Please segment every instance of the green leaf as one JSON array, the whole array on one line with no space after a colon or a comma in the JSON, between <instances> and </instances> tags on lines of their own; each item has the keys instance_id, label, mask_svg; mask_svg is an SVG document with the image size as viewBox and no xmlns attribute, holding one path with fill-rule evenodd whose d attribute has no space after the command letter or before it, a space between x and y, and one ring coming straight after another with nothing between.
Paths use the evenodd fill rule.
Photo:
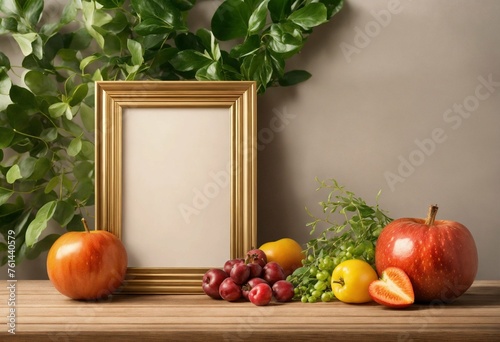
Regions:
<instances>
[{"instance_id":1,"label":"green leaf","mask_svg":"<svg viewBox=\"0 0 500 342\"><path fill-rule=\"evenodd\" d=\"M34 94L27 89L16 85L13 85L10 90L9 94L11 99L13 103L19 104L21 106L25 108L36 108L37 104L36 99Z\"/></svg>"},{"instance_id":2,"label":"green leaf","mask_svg":"<svg viewBox=\"0 0 500 342\"><path fill-rule=\"evenodd\" d=\"M187 11L191 9L195 5L196 1L197 0L171 0L172 4L177 8L182 11Z\"/></svg>"},{"instance_id":3,"label":"green leaf","mask_svg":"<svg viewBox=\"0 0 500 342\"><path fill-rule=\"evenodd\" d=\"M45 176L52 166L52 162L47 158L44 157L37 159L35 165L34 163L34 168L32 173L29 177L30 180L39 180L45 177Z\"/></svg>"},{"instance_id":4,"label":"green leaf","mask_svg":"<svg viewBox=\"0 0 500 342\"><path fill-rule=\"evenodd\" d=\"M40 134L40 138L46 142L50 142L55 140L56 138L57 140L58 134L57 130L55 127L51 127L43 130Z\"/></svg>"},{"instance_id":5,"label":"green leaf","mask_svg":"<svg viewBox=\"0 0 500 342\"><path fill-rule=\"evenodd\" d=\"M171 63L174 68L180 71L186 71L197 70L213 62L213 60L205 55L197 51L191 50L185 50L179 52L176 56L172 58Z\"/></svg>"},{"instance_id":6,"label":"green leaf","mask_svg":"<svg viewBox=\"0 0 500 342\"><path fill-rule=\"evenodd\" d=\"M43 9L44 5L44 1L42 0L26 0L28 1L24 2L23 8L24 16L32 26L36 25L40 19Z\"/></svg>"},{"instance_id":7,"label":"green leaf","mask_svg":"<svg viewBox=\"0 0 500 342\"><path fill-rule=\"evenodd\" d=\"M62 102L57 102L59 103L55 103L49 106L49 113L51 117L56 118L61 117L63 114L64 116L69 109L70 112L70 107L68 103Z\"/></svg>"},{"instance_id":8,"label":"green leaf","mask_svg":"<svg viewBox=\"0 0 500 342\"><path fill-rule=\"evenodd\" d=\"M85 160L80 162L76 163L73 169L74 176L75 176L77 180L81 180L88 179L90 178L92 174L94 169L94 165L90 162Z\"/></svg>"},{"instance_id":9,"label":"green leaf","mask_svg":"<svg viewBox=\"0 0 500 342\"><path fill-rule=\"evenodd\" d=\"M285 56L290 56L298 52L303 46L303 40L301 31L293 26L293 24L285 22L271 25L269 35L271 39L268 44L269 49L277 53L287 55Z\"/></svg>"},{"instance_id":10,"label":"green leaf","mask_svg":"<svg viewBox=\"0 0 500 342\"><path fill-rule=\"evenodd\" d=\"M237 38L241 38L246 36L248 31L248 22L253 11L245 1L241 0L226 0L218 7L213 16L211 22L211 28L215 37L220 40L225 41Z\"/></svg>"},{"instance_id":11,"label":"green leaf","mask_svg":"<svg viewBox=\"0 0 500 342\"><path fill-rule=\"evenodd\" d=\"M7 71L11 69L11 66L9 58L2 52L0 50L0 70L2 69L5 71Z\"/></svg>"},{"instance_id":12,"label":"green leaf","mask_svg":"<svg viewBox=\"0 0 500 342\"><path fill-rule=\"evenodd\" d=\"M84 103L82 103L80 107L80 117L82 121L83 125L87 131L91 132L94 131L95 125L95 120L94 109Z\"/></svg>"},{"instance_id":13,"label":"green leaf","mask_svg":"<svg viewBox=\"0 0 500 342\"><path fill-rule=\"evenodd\" d=\"M196 79L202 81L216 81L221 80L223 79L223 75L222 70L220 63L216 62L213 62L199 69L196 73Z\"/></svg>"},{"instance_id":14,"label":"green leaf","mask_svg":"<svg viewBox=\"0 0 500 342\"><path fill-rule=\"evenodd\" d=\"M253 35L248 37L247 37L243 43L235 46L230 52L230 56L234 58L240 58L255 53L260 47L260 43L261 43L259 35Z\"/></svg>"},{"instance_id":15,"label":"green leaf","mask_svg":"<svg viewBox=\"0 0 500 342\"><path fill-rule=\"evenodd\" d=\"M307 80L311 77L310 73L304 70L295 70L285 73L283 77L279 79L279 84L282 86L291 86L303 82Z\"/></svg>"},{"instance_id":16,"label":"green leaf","mask_svg":"<svg viewBox=\"0 0 500 342\"><path fill-rule=\"evenodd\" d=\"M36 40L38 36L36 33L32 32L31 33L27 33L23 34L17 33L12 34L12 37L15 39L19 46L24 56L28 56L29 55L33 52L33 48L32 43Z\"/></svg>"},{"instance_id":17,"label":"green leaf","mask_svg":"<svg viewBox=\"0 0 500 342\"><path fill-rule=\"evenodd\" d=\"M7 202L12 195L13 193L13 191L4 188L0 188L0 206Z\"/></svg>"},{"instance_id":18,"label":"green leaf","mask_svg":"<svg viewBox=\"0 0 500 342\"><path fill-rule=\"evenodd\" d=\"M343 6L344 1L342 0L322 0L319 2L324 3L327 9L327 16L328 20L330 18L341 10Z\"/></svg>"},{"instance_id":19,"label":"green leaf","mask_svg":"<svg viewBox=\"0 0 500 342\"><path fill-rule=\"evenodd\" d=\"M219 46L212 32L206 29L199 29L196 34L200 39L201 42L205 49L209 53L212 58L213 61L216 61L220 59L221 55L220 51Z\"/></svg>"},{"instance_id":20,"label":"green leaf","mask_svg":"<svg viewBox=\"0 0 500 342\"><path fill-rule=\"evenodd\" d=\"M170 25L165 25L165 22L160 19L156 18L146 18L134 27L134 31L138 34L144 36L169 33L173 31L173 27Z\"/></svg>"},{"instance_id":21,"label":"green leaf","mask_svg":"<svg viewBox=\"0 0 500 342\"><path fill-rule=\"evenodd\" d=\"M320 3L311 3L300 9L290 14L291 15L287 18L294 23L300 26L305 30L308 30L314 27L324 23L327 21L327 10L324 4Z\"/></svg>"},{"instance_id":22,"label":"green leaf","mask_svg":"<svg viewBox=\"0 0 500 342\"><path fill-rule=\"evenodd\" d=\"M67 151L68 155L72 156L76 156L79 152L80 153L82 146L82 142L81 137L75 137L70 143L67 149Z\"/></svg>"},{"instance_id":23,"label":"green leaf","mask_svg":"<svg viewBox=\"0 0 500 342\"><path fill-rule=\"evenodd\" d=\"M50 201L43 205L39 210L36 215L34 219L29 225L26 232L26 245L31 248L37 241L41 233L46 229L48 221L52 218L57 207L57 201Z\"/></svg>"},{"instance_id":24,"label":"green leaf","mask_svg":"<svg viewBox=\"0 0 500 342\"><path fill-rule=\"evenodd\" d=\"M11 143L15 135L14 131L10 128L4 127L0 127L0 149L2 149L10 146Z\"/></svg>"},{"instance_id":25,"label":"green leaf","mask_svg":"<svg viewBox=\"0 0 500 342\"><path fill-rule=\"evenodd\" d=\"M109 23L112 19L112 17L102 9L98 9L93 2L82 1L82 12L85 20L84 21L85 27L90 35L93 37L101 49L104 48L104 36L95 29Z\"/></svg>"},{"instance_id":26,"label":"green leaf","mask_svg":"<svg viewBox=\"0 0 500 342\"><path fill-rule=\"evenodd\" d=\"M19 16L20 14L19 9L17 3L17 1L13 0L3 0L1 1L0 2L0 12L2 12L2 14L10 16L10 15Z\"/></svg>"},{"instance_id":27,"label":"green leaf","mask_svg":"<svg viewBox=\"0 0 500 342\"><path fill-rule=\"evenodd\" d=\"M110 9L115 8L120 8L124 4L124 0L97 0L95 1L104 6L102 7Z\"/></svg>"},{"instance_id":28,"label":"green leaf","mask_svg":"<svg viewBox=\"0 0 500 342\"><path fill-rule=\"evenodd\" d=\"M3 95L8 95L12 86L12 83L9 76L6 71L0 69L0 95L5 96ZM2 110L1 107L0 110Z\"/></svg>"},{"instance_id":29,"label":"green leaf","mask_svg":"<svg viewBox=\"0 0 500 342\"><path fill-rule=\"evenodd\" d=\"M291 5L293 1L294 0L269 0L268 8L272 21L275 23L279 22L287 18L287 17L291 12Z\"/></svg>"},{"instance_id":30,"label":"green leaf","mask_svg":"<svg viewBox=\"0 0 500 342\"><path fill-rule=\"evenodd\" d=\"M82 143L81 151L79 155L80 156L84 159L89 160L94 160L95 158L95 146L91 142L84 140Z\"/></svg>"},{"instance_id":31,"label":"green leaf","mask_svg":"<svg viewBox=\"0 0 500 342\"><path fill-rule=\"evenodd\" d=\"M33 174L37 160L37 159L30 156L24 159L18 164L20 169L21 174L21 178L25 178L25 179L29 177Z\"/></svg>"},{"instance_id":32,"label":"green leaf","mask_svg":"<svg viewBox=\"0 0 500 342\"><path fill-rule=\"evenodd\" d=\"M54 190L60 183L61 179L61 175L56 175L58 176L54 176L47 184L44 190L44 193L47 194Z\"/></svg>"},{"instance_id":33,"label":"green leaf","mask_svg":"<svg viewBox=\"0 0 500 342\"><path fill-rule=\"evenodd\" d=\"M39 71L35 70L30 70L25 74L24 81L28 87L35 95L44 96L56 96L58 95L57 91L58 85L56 81L51 77Z\"/></svg>"},{"instance_id":34,"label":"green leaf","mask_svg":"<svg viewBox=\"0 0 500 342\"><path fill-rule=\"evenodd\" d=\"M88 92L88 84L86 83L82 83L73 89L72 93L70 95L69 105L71 106L75 106L82 102L87 96Z\"/></svg>"},{"instance_id":35,"label":"green leaf","mask_svg":"<svg viewBox=\"0 0 500 342\"><path fill-rule=\"evenodd\" d=\"M89 56L88 56L81 60L80 65L80 70L83 72L86 67L90 64L103 58L106 57L101 54L94 54Z\"/></svg>"},{"instance_id":36,"label":"green leaf","mask_svg":"<svg viewBox=\"0 0 500 342\"><path fill-rule=\"evenodd\" d=\"M265 26L268 12L267 6L268 4L268 0L262 0L255 10L254 10L249 19L248 24L248 30L247 35L251 35L257 33L262 30Z\"/></svg>"},{"instance_id":37,"label":"green leaf","mask_svg":"<svg viewBox=\"0 0 500 342\"><path fill-rule=\"evenodd\" d=\"M72 219L75 213L75 207L69 203L65 201L58 201L56 210L55 210L53 218L57 222L63 227L65 227Z\"/></svg>"},{"instance_id":38,"label":"green leaf","mask_svg":"<svg viewBox=\"0 0 500 342\"><path fill-rule=\"evenodd\" d=\"M6 175L6 180L9 184L13 184L16 180L23 178L22 177L19 165L18 164L14 164L8 171Z\"/></svg>"},{"instance_id":39,"label":"green leaf","mask_svg":"<svg viewBox=\"0 0 500 342\"><path fill-rule=\"evenodd\" d=\"M267 55L263 50L258 53L245 57L242 64L241 69L243 75L246 80L252 80L257 82L257 87L260 92L264 91L272 77L273 70Z\"/></svg>"},{"instance_id":40,"label":"green leaf","mask_svg":"<svg viewBox=\"0 0 500 342\"><path fill-rule=\"evenodd\" d=\"M182 20L183 17L181 11L174 7L170 1L156 0L142 1L144 0L132 0L131 5L143 22L150 19L157 19L163 23L159 25L157 20L155 25L161 26L165 28L170 28L171 31L179 30L181 31L186 30L185 26Z\"/></svg>"},{"instance_id":41,"label":"green leaf","mask_svg":"<svg viewBox=\"0 0 500 342\"><path fill-rule=\"evenodd\" d=\"M131 54L131 59L132 65L138 65L138 66L142 65L144 59L143 58L143 54L142 47L140 43L136 41L131 39L127 39L127 47Z\"/></svg>"}]
</instances>

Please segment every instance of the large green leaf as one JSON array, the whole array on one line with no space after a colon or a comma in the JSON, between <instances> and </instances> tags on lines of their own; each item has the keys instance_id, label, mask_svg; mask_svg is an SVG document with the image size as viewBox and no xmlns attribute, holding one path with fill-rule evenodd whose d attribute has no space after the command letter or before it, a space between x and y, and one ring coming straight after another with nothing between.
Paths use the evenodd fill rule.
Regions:
<instances>
[{"instance_id":1,"label":"large green leaf","mask_svg":"<svg viewBox=\"0 0 500 342\"><path fill-rule=\"evenodd\" d=\"M58 94L57 90L58 86L57 82L51 77L39 71L35 70L29 70L25 75L24 80L29 89L36 95L43 96L57 96Z\"/></svg>"},{"instance_id":2,"label":"large green leaf","mask_svg":"<svg viewBox=\"0 0 500 342\"><path fill-rule=\"evenodd\" d=\"M127 47L129 51L131 54L131 59L132 65L138 65L138 66L142 65L143 61L144 61L143 57L143 53L142 46L139 42L128 38L127 43Z\"/></svg>"},{"instance_id":3,"label":"large green leaf","mask_svg":"<svg viewBox=\"0 0 500 342\"><path fill-rule=\"evenodd\" d=\"M119 8L123 5L125 0L97 0L95 1L102 5L103 5L104 8Z\"/></svg>"},{"instance_id":4,"label":"large green leaf","mask_svg":"<svg viewBox=\"0 0 500 342\"><path fill-rule=\"evenodd\" d=\"M71 204L66 201L59 201L58 200L56 209L53 216L54 220L59 223L62 227L64 227L70 222L73 217L75 213L75 205Z\"/></svg>"},{"instance_id":5,"label":"large green leaf","mask_svg":"<svg viewBox=\"0 0 500 342\"><path fill-rule=\"evenodd\" d=\"M327 18L330 19L330 18L341 10L343 6L344 1L342 0L320 0L321 3L325 4L325 5L327 9Z\"/></svg>"},{"instance_id":6,"label":"large green leaf","mask_svg":"<svg viewBox=\"0 0 500 342\"><path fill-rule=\"evenodd\" d=\"M308 30L323 23L327 22L327 10L325 5L321 3L311 3L300 9L290 14L291 15L287 18L294 23L300 26L305 30Z\"/></svg>"},{"instance_id":7,"label":"large green leaf","mask_svg":"<svg viewBox=\"0 0 500 342\"><path fill-rule=\"evenodd\" d=\"M10 70L11 66L9 58L2 52L0 50L0 70L2 70L6 71Z\"/></svg>"},{"instance_id":8,"label":"large green leaf","mask_svg":"<svg viewBox=\"0 0 500 342\"><path fill-rule=\"evenodd\" d=\"M221 51L220 53L219 45L216 40L212 32L206 29L199 29L196 34L200 39L206 51L210 54L211 58L215 61L219 60L221 56Z\"/></svg>"},{"instance_id":9,"label":"large green leaf","mask_svg":"<svg viewBox=\"0 0 500 342\"><path fill-rule=\"evenodd\" d=\"M241 38L246 36L248 31L248 23L253 11L244 0L226 0L218 7L213 16L211 22L211 29L216 38L220 40L225 41L237 38Z\"/></svg>"},{"instance_id":10,"label":"large green leaf","mask_svg":"<svg viewBox=\"0 0 500 342\"><path fill-rule=\"evenodd\" d=\"M251 15L248 21L248 30L247 35L255 34L262 30L265 26L268 12L267 6L269 0L261 0Z\"/></svg>"},{"instance_id":11,"label":"large green leaf","mask_svg":"<svg viewBox=\"0 0 500 342\"><path fill-rule=\"evenodd\" d=\"M272 67L266 51L260 50L258 53L250 55L244 58L241 68L241 71L245 79L249 80L253 80L257 82L257 87L259 92L263 92L266 88L272 77Z\"/></svg>"},{"instance_id":12,"label":"large green leaf","mask_svg":"<svg viewBox=\"0 0 500 342\"><path fill-rule=\"evenodd\" d=\"M260 40L260 36L258 35L254 35L247 37L244 42L232 48L230 52L230 56L234 58L239 58L247 56L247 55L255 53L260 47L261 42Z\"/></svg>"},{"instance_id":13,"label":"large green leaf","mask_svg":"<svg viewBox=\"0 0 500 342\"><path fill-rule=\"evenodd\" d=\"M36 25L40 19L43 10L44 4L44 0L26 0L23 5L23 9L22 7L24 17L32 26Z\"/></svg>"},{"instance_id":14,"label":"large green leaf","mask_svg":"<svg viewBox=\"0 0 500 342\"><path fill-rule=\"evenodd\" d=\"M21 172L20 168L18 164L14 164L14 165L10 167L6 174L6 179L7 183L12 184L17 180L22 178Z\"/></svg>"},{"instance_id":15,"label":"large green leaf","mask_svg":"<svg viewBox=\"0 0 500 342\"><path fill-rule=\"evenodd\" d=\"M12 196L13 192L14 191L10 190L4 188L0 188L0 206L4 204L4 203L8 201L8 199Z\"/></svg>"},{"instance_id":16,"label":"large green leaf","mask_svg":"<svg viewBox=\"0 0 500 342\"><path fill-rule=\"evenodd\" d=\"M294 0L269 0L268 8L272 21L275 23L279 22L287 18L288 16L291 12L291 5L293 1Z\"/></svg>"},{"instance_id":17,"label":"large green leaf","mask_svg":"<svg viewBox=\"0 0 500 342\"><path fill-rule=\"evenodd\" d=\"M26 243L28 247L32 247L37 241L41 233L46 229L48 222L53 216L57 207L57 201L49 201L42 206L37 213L33 221L29 225L26 232Z\"/></svg>"},{"instance_id":18,"label":"large green leaf","mask_svg":"<svg viewBox=\"0 0 500 342\"><path fill-rule=\"evenodd\" d=\"M207 56L197 51L191 50L185 50L181 51L174 57L170 61L176 70L182 71L186 71L197 70L213 62L213 60Z\"/></svg>"},{"instance_id":19,"label":"large green leaf","mask_svg":"<svg viewBox=\"0 0 500 342\"><path fill-rule=\"evenodd\" d=\"M31 175L29 177L30 180L38 180L44 178L47 173L51 168L52 167L52 163L50 159L43 157L37 159L33 167L33 171Z\"/></svg>"},{"instance_id":20,"label":"large green leaf","mask_svg":"<svg viewBox=\"0 0 500 342\"><path fill-rule=\"evenodd\" d=\"M162 22L162 26L170 28L174 30L184 30L186 29L182 20L183 17L180 11L175 7L174 7L170 1L158 0L151 0L147 1L141 0L130 0L133 8L141 19L141 21L149 19L157 19Z\"/></svg>"},{"instance_id":21,"label":"large green leaf","mask_svg":"<svg viewBox=\"0 0 500 342\"><path fill-rule=\"evenodd\" d=\"M269 35L271 39L268 44L269 49L275 52L280 54L284 54L290 56L299 51L303 47L303 43L302 32L292 24L288 22L276 24L271 25Z\"/></svg>"},{"instance_id":22,"label":"large green leaf","mask_svg":"<svg viewBox=\"0 0 500 342\"><path fill-rule=\"evenodd\" d=\"M82 146L82 142L81 137L75 137L70 143L67 149L67 152L69 156L75 156L79 153L80 153Z\"/></svg>"},{"instance_id":23,"label":"large green leaf","mask_svg":"<svg viewBox=\"0 0 500 342\"><path fill-rule=\"evenodd\" d=\"M37 104L34 94L27 89L13 84L10 90L10 97L13 103L15 103L25 108L36 108Z\"/></svg>"},{"instance_id":24,"label":"large green leaf","mask_svg":"<svg viewBox=\"0 0 500 342\"><path fill-rule=\"evenodd\" d=\"M26 158L19 162L19 166L22 178L26 178L30 177L33 173L35 169L35 165L37 161L37 159L33 157L30 156Z\"/></svg>"},{"instance_id":25,"label":"large green leaf","mask_svg":"<svg viewBox=\"0 0 500 342\"><path fill-rule=\"evenodd\" d=\"M10 146L11 143L15 135L14 131L10 128L4 127L0 127L0 149L2 149Z\"/></svg>"},{"instance_id":26,"label":"large green leaf","mask_svg":"<svg viewBox=\"0 0 500 342\"><path fill-rule=\"evenodd\" d=\"M36 41L38 34L33 32L28 32L30 33L23 33L25 34L17 33L11 35L15 39L19 46L24 56L26 56L30 55L33 51L33 47L32 43Z\"/></svg>"},{"instance_id":27,"label":"large green leaf","mask_svg":"<svg viewBox=\"0 0 500 342\"><path fill-rule=\"evenodd\" d=\"M19 8L16 0L4 0L0 1L0 12L2 12L2 14L10 16L11 15L18 16L20 15L19 10Z\"/></svg>"}]
</instances>

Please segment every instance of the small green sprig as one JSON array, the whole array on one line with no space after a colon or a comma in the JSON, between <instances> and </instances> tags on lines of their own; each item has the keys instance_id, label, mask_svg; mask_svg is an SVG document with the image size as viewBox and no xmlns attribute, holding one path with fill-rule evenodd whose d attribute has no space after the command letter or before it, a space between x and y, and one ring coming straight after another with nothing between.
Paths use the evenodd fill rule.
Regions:
<instances>
[{"instance_id":1,"label":"small green sprig","mask_svg":"<svg viewBox=\"0 0 500 342\"><path fill-rule=\"evenodd\" d=\"M306 208L307 212L314 220L306 225L311 229L310 234L312 235L322 227L325 227L317 237L307 242L305 253L306 257L303 261L303 265L287 278L295 286L295 299L299 299L303 302L329 301L335 298L331 292L331 275L335 267L342 262L349 259L359 259L367 261L374 267L375 246L378 237L383 228L392 220L385 212L379 208L378 199L380 192L376 195L377 204L370 206L361 198L356 196L353 192L346 190L335 179L321 180L315 179L320 184L316 191L323 190L329 191L326 201L319 202L325 216L317 217Z\"/></svg>"}]
</instances>

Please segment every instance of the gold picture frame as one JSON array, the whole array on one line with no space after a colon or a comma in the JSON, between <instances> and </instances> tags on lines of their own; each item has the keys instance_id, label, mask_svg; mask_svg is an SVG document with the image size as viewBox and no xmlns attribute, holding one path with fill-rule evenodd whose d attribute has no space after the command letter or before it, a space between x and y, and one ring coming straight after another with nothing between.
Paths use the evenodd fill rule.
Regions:
<instances>
[{"instance_id":1,"label":"gold picture frame","mask_svg":"<svg viewBox=\"0 0 500 342\"><path fill-rule=\"evenodd\" d=\"M110 231L121 239L127 250L129 261L126 279L120 293L183 294L202 293L202 276L211 267L222 267L225 260L243 256L246 251L256 245L256 126L256 82L245 81L99 81L95 83L96 115L96 228Z\"/></svg>"}]
</instances>

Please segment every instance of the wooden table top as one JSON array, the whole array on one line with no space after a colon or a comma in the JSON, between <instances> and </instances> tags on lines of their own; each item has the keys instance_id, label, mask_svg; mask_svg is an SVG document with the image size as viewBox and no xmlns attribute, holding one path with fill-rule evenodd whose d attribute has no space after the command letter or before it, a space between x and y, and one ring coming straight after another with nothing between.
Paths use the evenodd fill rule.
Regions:
<instances>
[{"instance_id":1,"label":"wooden table top","mask_svg":"<svg viewBox=\"0 0 500 342\"><path fill-rule=\"evenodd\" d=\"M83 302L70 300L57 292L48 281L19 280L15 284L14 299L9 288L12 283L6 281L0 289L1 325L0 340L33 341L197 341L310 341L318 340L367 341L381 340L386 341L500 341L500 281L476 281L464 295L451 304L415 305L403 310L392 310L374 303L352 305L339 302L304 304L299 302L273 303L261 308L248 302L231 303L212 299L204 295L118 295L101 302ZM15 336L8 332L10 310L15 302Z\"/></svg>"}]
</instances>

